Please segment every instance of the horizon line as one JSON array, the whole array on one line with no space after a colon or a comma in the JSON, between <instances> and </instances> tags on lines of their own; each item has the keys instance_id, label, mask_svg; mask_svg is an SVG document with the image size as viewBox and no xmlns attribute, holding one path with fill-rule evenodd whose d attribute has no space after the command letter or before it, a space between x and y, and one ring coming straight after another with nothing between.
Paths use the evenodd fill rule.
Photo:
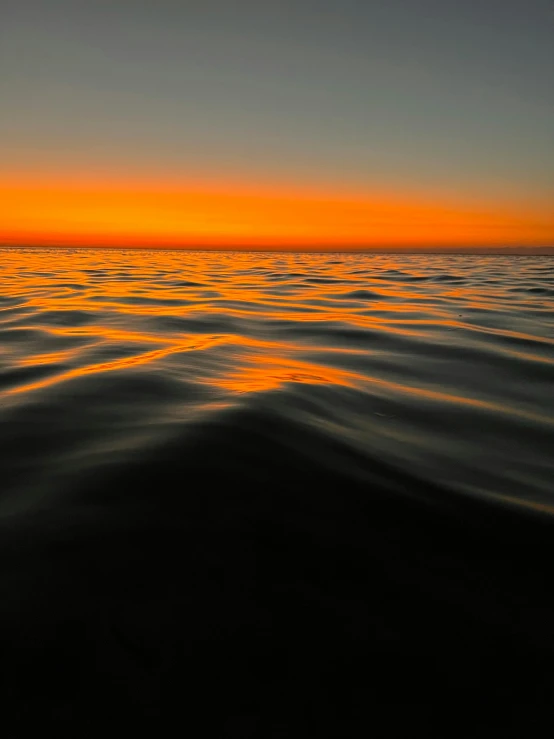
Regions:
<instances>
[{"instance_id":1,"label":"horizon line","mask_svg":"<svg viewBox=\"0 0 554 739\"><path fill-rule=\"evenodd\" d=\"M71 244L26 244L0 243L0 249L38 249L91 250L174 251L207 253L212 252L233 252L265 254L277 253L322 254L413 254L417 255L448 254L471 255L500 255L507 254L537 256L554 256L554 245L550 246L458 246L435 248L421 248L410 246L397 246L388 248L380 247L362 247L312 248L308 247L288 248L256 247L235 245L210 247L204 246L147 245Z\"/></svg>"}]
</instances>

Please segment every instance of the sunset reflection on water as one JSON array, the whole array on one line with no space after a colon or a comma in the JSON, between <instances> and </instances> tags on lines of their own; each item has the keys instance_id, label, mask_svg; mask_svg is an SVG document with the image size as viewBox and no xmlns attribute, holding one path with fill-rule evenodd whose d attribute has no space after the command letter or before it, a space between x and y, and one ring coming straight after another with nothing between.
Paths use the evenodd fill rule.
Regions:
<instances>
[{"instance_id":1,"label":"sunset reflection on water","mask_svg":"<svg viewBox=\"0 0 554 739\"><path fill-rule=\"evenodd\" d=\"M554 364L552 262L548 257L433 255L390 255L39 249L3 249L0 267L2 283L0 399L9 412L59 396L69 399L83 387L110 400L111 382L126 382L126 378L155 378L159 388L149 400L159 423L231 404L270 402L289 414L303 414L310 424L332 427L360 449L370 446L390 458L402 457L439 478L457 468L461 485L482 486L486 466L486 489L518 487L524 477L529 495L542 498L549 469L541 452L553 431L553 415L544 404ZM481 450L493 439L518 451L507 466L491 469ZM135 396L137 428L141 426L141 394Z\"/></svg>"}]
</instances>

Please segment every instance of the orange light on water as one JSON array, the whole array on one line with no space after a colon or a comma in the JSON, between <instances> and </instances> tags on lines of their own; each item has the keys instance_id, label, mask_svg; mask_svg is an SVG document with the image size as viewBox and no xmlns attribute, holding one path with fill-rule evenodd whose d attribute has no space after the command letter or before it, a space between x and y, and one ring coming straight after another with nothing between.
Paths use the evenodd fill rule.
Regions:
<instances>
[{"instance_id":1,"label":"orange light on water","mask_svg":"<svg viewBox=\"0 0 554 739\"><path fill-rule=\"evenodd\" d=\"M439 202L419 197L351 194L272 188L258 189L245 187L144 184L136 182L49 181L29 178L0 181L0 243L7 245L123 246L205 248L368 248L517 245L542 246L554 243L554 218L546 208L485 206Z\"/></svg>"}]
</instances>

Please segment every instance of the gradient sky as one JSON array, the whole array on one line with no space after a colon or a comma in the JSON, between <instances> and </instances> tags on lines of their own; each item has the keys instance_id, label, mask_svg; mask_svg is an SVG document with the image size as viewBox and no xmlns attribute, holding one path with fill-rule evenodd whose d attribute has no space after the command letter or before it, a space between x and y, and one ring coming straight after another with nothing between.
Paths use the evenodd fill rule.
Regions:
<instances>
[{"instance_id":1,"label":"gradient sky","mask_svg":"<svg viewBox=\"0 0 554 739\"><path fill-rule=\"evenodd\" d=\"M285 0L279 2L239 0L2 0L0 15L0 163L0 190L5 211L0 217L0 241L7 243L119 243L144 245L349 246L554 246L554 3L550 0Z\"/></svg>"}]
</instances>

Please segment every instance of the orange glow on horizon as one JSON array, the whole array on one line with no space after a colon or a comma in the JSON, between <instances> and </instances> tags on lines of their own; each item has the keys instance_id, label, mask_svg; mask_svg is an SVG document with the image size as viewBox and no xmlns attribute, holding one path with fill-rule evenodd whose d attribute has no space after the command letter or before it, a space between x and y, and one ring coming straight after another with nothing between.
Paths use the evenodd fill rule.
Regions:
<instances>
[{"instance_id":1,"label":"orange glow on horizon","mask_svg":"<svg viewBox=\"0 0 554 739\"><path fill-rule=\"evenodd\" d=\"M554 246L554 209L526 204L498 205L440 201L415 195L367 194L275 187L258 188L241 185L148 184L137 181L49 180L37 178L8 178L0 183L0 245L116 246L206 248L306 248L310 249L481 246Z\"/></svg>"}]
</instances>

